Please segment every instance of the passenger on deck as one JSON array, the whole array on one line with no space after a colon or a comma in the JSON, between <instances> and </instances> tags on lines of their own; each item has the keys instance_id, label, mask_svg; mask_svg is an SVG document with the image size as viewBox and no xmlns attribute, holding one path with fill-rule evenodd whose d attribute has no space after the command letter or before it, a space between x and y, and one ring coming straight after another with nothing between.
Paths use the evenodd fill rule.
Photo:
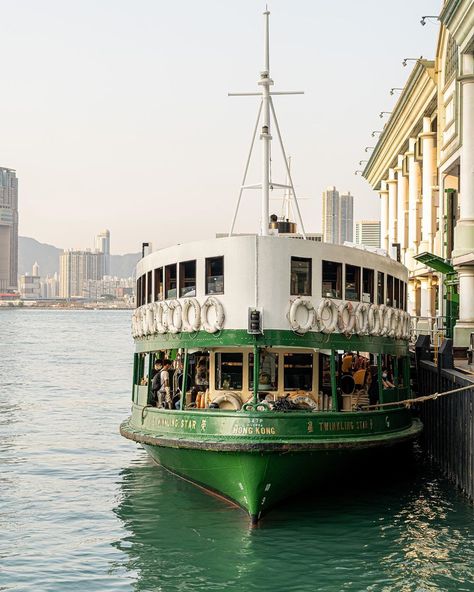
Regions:
<instances>
[{"instance_id":1,"label":"passenger on deck","mask_svg":"<svg viewBox=\"0 0 474 592\"><path fill-rule=\"evenodd\" d=\"M163 360L163 365L162 369L160 373L160 386L158 394L158 402L157 406L160 407L171 408L171 398L170 383L169 370L172 364L170 360Z\"/></svg>"},{"instance_id":2,"label":"passenger on deck","mask_svg":"<svg viewBox=\"0 0 474 592\"><path fill-rule=\"evenodd\" d=\"M160 376L162 368L162 360L157 359L155 362L153 371L152 372L152 377L151 390L153 397L153 403L156 404L158 400L158 392L160 388Z\"/></svg>"},{"instance_id":3,"label":"passenger on deck","mask_svg":"<svg viewBox=\"0 0 474 592\"><path fill-rule=\"evenodd\" d=\"M382 385L384 389L393 388L395 388L395 386L391 380L391 377L389 377L388 372L386 367L382 367Z\"/></svg>"}]
</instances>

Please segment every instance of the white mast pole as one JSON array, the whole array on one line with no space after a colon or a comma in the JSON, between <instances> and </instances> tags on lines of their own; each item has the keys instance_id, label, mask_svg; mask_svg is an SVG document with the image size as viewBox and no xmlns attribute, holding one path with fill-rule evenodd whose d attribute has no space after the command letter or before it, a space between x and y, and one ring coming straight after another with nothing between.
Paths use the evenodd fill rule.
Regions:
<instances>
[{"instance_id":1,"label":"white mast pole","mask_svg":"<svg viewBox=\"0 0 474 592\"><path fill-rule=\"evenodd\" d=\"M262 87L262 132L259 138L263 141L262 152L262 196L261 219L261 230L260 234L264 236L269 234L269 198L270 176L270 144L271 140L270 127L270 87L273 83L270 77L269 50L269 18L270 12L267 10L263 13L264 17L264 69L261 73L261 77L259 83Z\"/></svg>"}]
</instances>

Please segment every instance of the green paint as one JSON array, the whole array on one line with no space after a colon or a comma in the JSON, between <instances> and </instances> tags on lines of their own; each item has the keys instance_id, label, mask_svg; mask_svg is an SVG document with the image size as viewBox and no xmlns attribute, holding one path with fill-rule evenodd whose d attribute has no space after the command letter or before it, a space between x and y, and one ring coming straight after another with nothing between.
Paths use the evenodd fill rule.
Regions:
<instances>
[{"instance_id":1,"label":"green paint","mask_svg":"<svg viewBox=\"0 0 474 592\"><path fill-rule=\"evenodd\" d=\"M384 390L382 380L382 359L380 354L378 354L377 357L377 371L378 375L379 393L379 403L384 403Z\"/></svg>"},{"instance_id":2,"label":"green paint","mask_svg":"<svg viewBox=\"0 0 474 592\"><path fill-rule=\"evenodd\" d=\"M260 362L260 355L259 348L255 342L253 349L254 364L253 367L253 404L257 406L258 400L258 388L259 384Z\"/></svg>"},{"instance_id":3,"label":"green paint","mask_svg":"<svg viewBox=\"0 0 474 592\"><path fill-rule=\"evenodd\" d=\"M332 404L332 408L334 411L338 411L337 400L337 390L336 375L335 352L334 350L331 350L330 361L331 385Z\"/></svg>"},{"instance_id":4,"label":"green paint","mask_svg":"<svg viewBox=\"0 0 474 592\"><path fill-rule=\"evenodd\" d=\"M180 400L180 409L183 410L185 406L186 395L187 387L188 362L188 350L186 349L184 354L183 371L182 388Z\"/></svg>"}]
</instances>

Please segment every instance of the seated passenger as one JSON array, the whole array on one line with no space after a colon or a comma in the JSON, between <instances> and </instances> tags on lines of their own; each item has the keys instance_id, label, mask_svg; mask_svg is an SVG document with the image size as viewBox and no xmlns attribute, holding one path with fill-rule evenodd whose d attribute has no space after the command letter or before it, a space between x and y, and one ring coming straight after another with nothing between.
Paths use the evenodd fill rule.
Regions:
<instances>
[{"instance_id":1,"label":"seated passenger","mask_svg":"<svg viewBox=\"0 0 474 592\"><path fill-rule=\"evenodd\" d=\"M386 367L382 367L382 384L384 389L393 388L395 388L395 384L391 381L391 377L389 377L388 372Z\"/></svg>"},{"instance_id":2,"label":"seated passenger","mask_svg":"<svg viewBox=\"0 0 474 592\"><path fill-rule=\"evenodd\" d=\"M345 353L342 359L341 370L342 374L350 374L352 370L353 360L353 356L351 352Z\"/></svg>"}]
</instances>

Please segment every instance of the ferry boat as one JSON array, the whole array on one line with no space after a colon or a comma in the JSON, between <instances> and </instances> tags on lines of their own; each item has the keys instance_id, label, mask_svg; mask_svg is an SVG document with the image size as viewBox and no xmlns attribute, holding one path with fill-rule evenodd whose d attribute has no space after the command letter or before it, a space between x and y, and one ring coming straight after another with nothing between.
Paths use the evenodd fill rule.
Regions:
<instances>
[{"instance_id":1,"label":"ferry boat","mask_svg":"<svg viewBox=\"0 0 474 592\"><path fill-rule=\"evenodd\" d=\"M306 236L273 104L273 92L269 66L269 11L264 11L264 68L260 77L258 94L261 102L237 207L244 188L261 189L260 235L233 235L235 216L229 236L181 244L148 254L137 265L137 307L132 316L132 332L135 345L131 416L119 427L122 435L141 444L158 464L179 476L244 508L254 525L275 504L350 466L361 466L375 451L383 457L409 444L423 428L402 402L410 396L410 374L409 359L410 317L407 311L407 268L380 251L317 242ZM287 183L274 183L270 173L271 126L276 130L286 167ZM269 216L269 193L274 189L284 190L302 231L286 217ZM259 129L262 146L262 182L257 185L245 185L254 142ZM171 359L174 376L159 369ZM160 371L158 394L153 374Z\"/></svg>"}]
</instances>

